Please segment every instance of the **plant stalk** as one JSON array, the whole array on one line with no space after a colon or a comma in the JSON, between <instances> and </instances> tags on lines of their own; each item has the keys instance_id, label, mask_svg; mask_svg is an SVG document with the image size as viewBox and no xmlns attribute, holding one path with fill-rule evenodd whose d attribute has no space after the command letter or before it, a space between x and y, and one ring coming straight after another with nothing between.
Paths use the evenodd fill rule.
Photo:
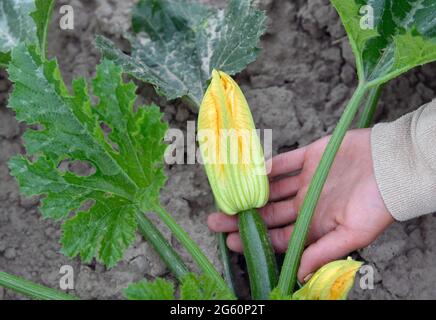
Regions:
<instances>
[{"instance_id":1,"label":"plant stalk","mask_svg":"<svg viewBox=\"0 0 436 320\"><path fill-rule=\"evenodd\" d=\"M38 37L42 60L47 60L47 55L48 31L50 26L52 14L53 14L53 9L55 4L55 0L36 0L35 3L36 7L36 11L35 11L30 14L34 21L37 26L37 37ZM40 25L40 20L44 21L44 25ZM41 14L43 16L41 19Z\"/></svg>"},{"instance_id":2,"label":"plant stalk","mask_svg":"<svg viewBox=\"0 0 436 320\"><path fill-rule=\"evenodd\" d=\"M267 229L257 209L252 209L238 213L239 219L239 226L240 234L243 245L245 258L249 276L252 299L259 300L268 300L271 292L277 284L278 276L276 259L269 237Z\"/></svg>"},{"instance_id":3,"label":"plant stalk","mask_svg":"<svg viewBox=\"0 0 436 320\"><path fill-rule=\"evenodd\" d=\"M219 287L223 289L230 290L223 278L196 243L192 239L184 229L180 227L170 214L162 207L159 205L155 206L154 210L159 217L167 226L180 242L188 252L194 260L204 273L208 275L212 279L214 279Z\"/></svg>"},{"instance_id":4,"label":"plant stalk","mask_svg":"<svg viewBox=\"0 0 436 320\"><path fill-rule=\"evenodd\" d=\"M173 249L169 243L162 234L150 220L150 219L141 212L137 211L136 216L139 228L140 231L146 241L152 245L154 249L159 255L169 269L176 278L180 280L185 276L190 273L190 271L181 258L177 252Z\"/></svg>"},{"instance_id":5,"label":"plant stalk","mask_svg":"<svg viewBox=\"0 0 436 320\"><path fill-rule=\"evenodd\" d=\"M236 296L234 284L234 279L231 267L230 256L230 254L226 243L227 235L228 234L222 233L218 233L218 246L222 263L223 265L224 278L229 288L233 294L235 296Z\"/></svg>"},{"instance_id":6,"label":"plant stalk","mask_svg":"<svg viewBox=\"0 0 436 320\"><path fill-rule=\"evenodd\" d=\"M357 88L342 115L339 122L332 135L313 177L298 216L289 244L281 271L278 287L283 295L289 295L294 291L297 279L297 274L301 258L305 245L311 221L324 185L327 179L336 155L345 136L354 119L367 90L367 84L364 82L360 82Z\"/></svg>"},{"instance_id":7,"label":"plant stalk","mask_svg":"<svg viewBox=\"0 0 436 320\"><path fill-rule=\"evenodd\" d=\"M41 52L43 56L44 61L45 60L47 59L48 45L47 47L48 39L48 31L50 24L54 6L55 5L55 1L50 0L50 2L47 14L47 22L44 26L43 33L43 39L41 45Z\"/></svg>"},{"instance_id":8,"label":"plant stalk","mask_svg":"<svg viewBox=\"0 0 436 320\"><path fill-rule=\"evenodd\" d=\"M368 94L366 98L365 105L357 126L359 128L368 128L372 125L380 96L384 85L380 85L370 89Z\"/></svg>"},{"instance_id":9,"label":"plant stalk","mask_svg":"<svg viewBox=\"0 0 436 320\"><path fill-rule=\"evenodd\" d=\"M11 290L37 300L78 300L79 298L65 293L60 291L56 290L31 282L20 277L8 274L4 272L0 272L0 287L4 287Z\"/></svg>"}]
</instances>

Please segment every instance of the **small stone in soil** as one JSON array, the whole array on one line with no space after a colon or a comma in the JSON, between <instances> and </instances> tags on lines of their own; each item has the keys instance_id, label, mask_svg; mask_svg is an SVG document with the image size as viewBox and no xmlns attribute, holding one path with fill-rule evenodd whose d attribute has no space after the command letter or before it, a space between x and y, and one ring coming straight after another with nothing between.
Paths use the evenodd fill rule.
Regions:
<instances>
[{"instance_id":1,"label":"small stone in soil","mask_svg":"<svg viewBox=\"0 0 436 320\"><path fill-rule=\"evenodd\" d=\"M39 197L31 197L29 198L21 195L20 198L20 205L22 208L29 209L38 205L39 201Z\"/></svg>"},{"instance_id":2,"label":"small stone in soil","mask_svg":"<svg viewBox=\"0 0 436 320\"><path fill-rule=\"evenodd\" d=\"M11 260L15 258L16 256L16 250L13 248L9 248L5 250L4 255L6 259Z\"/></svg>"}]
</instances>

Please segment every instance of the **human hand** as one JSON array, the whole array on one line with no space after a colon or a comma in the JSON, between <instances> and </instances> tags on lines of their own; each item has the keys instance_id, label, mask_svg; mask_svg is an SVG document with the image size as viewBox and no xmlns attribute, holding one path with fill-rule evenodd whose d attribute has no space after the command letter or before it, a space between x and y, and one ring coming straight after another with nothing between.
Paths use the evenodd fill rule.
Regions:
<instances>
[{"instance_id":1,"label":"human hand","mask_svg":"<svg viewBox=\"0 0 436 320\"><path fill-rule=\"evenodd\" d=\"M307 241L307 246L303 254L298 274L299 280L303 282L306 277L328 262L341 258L357 249L365 247L375 240L394 220L386 208L378 188L374 174L371 152L371 129L362 129L348 132L334 162L313 217ZM312 178L330 138L326 137L315 142L308 146L276 156L272 161L272 169L270 175L270 202L260 212L269 230L271 241L277 253L285 252L297 217ZM220 213L212 213L207 220L211 231L228 233L227 244L230 249L237 252L243 252L242 242L239 236L237 216L230 216Z\"/></svg>"}]
</instances>

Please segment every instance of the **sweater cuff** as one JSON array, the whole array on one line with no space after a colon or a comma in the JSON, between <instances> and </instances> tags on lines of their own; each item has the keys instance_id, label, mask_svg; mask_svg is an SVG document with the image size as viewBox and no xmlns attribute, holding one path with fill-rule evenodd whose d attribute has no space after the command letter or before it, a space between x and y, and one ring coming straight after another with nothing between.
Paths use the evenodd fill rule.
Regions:
<instances>
[{"instance_id":1,"label":"sweater cuff","mask_svg":"<svg viewBox=\"0 0 436 320\"><path fill-rule=\"evenodd\" d=\"M394 122L378 124L372 130L371 141L374 170L376 180L382 197L388 210L396 220L403 221L418 217L436 211L436 171L434 159L436 151L433 143L436 139L434 125L429 126L429 122L425 119L429 110L424 107L419 110L405 116Z\"/></svg>"}]
</instances>

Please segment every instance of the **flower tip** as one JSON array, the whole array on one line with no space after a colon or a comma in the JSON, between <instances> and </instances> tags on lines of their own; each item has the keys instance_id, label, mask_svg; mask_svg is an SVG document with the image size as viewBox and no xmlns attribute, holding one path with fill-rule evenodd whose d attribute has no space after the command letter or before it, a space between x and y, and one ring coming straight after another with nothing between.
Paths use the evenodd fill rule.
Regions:
<instances>
[{"instance_id":1,"label":"flower tip","mask_svg":"<svg viewBox=\"0 0 436 320\"><path fill-rule=\"evenodd\" d=\"M356 261L350 258L349 258L345 260L338 260L327 264L319 269L300 290L294 293L293 298L299 300L342 300L346 298L353 285L356 274L364 262Z\"/></svg>"},{"instance_id":2,"label":"flower tip","mask_svg":"<svg viewBox=\"0 0 436 320\"><path fill-rule=\"evenodd\" d=\"M220 73L222 73L216 69L213 69L212 72L212 79L219 77L220 77Z\"/></svg>"},{"instance_id":3,"label":"flower tip","mask_svg":"<svg viewBox=\"0 0 436 320\"><path fill-rule=\"evenodd\" d=\"M265 170L263 150L259 139L257 135L252 117L248 104L242 92L236 82L226 73L213 69L211 81L201 104L198 118L199 144L202 157L212 190L219 208L229 216L245 210L262 207L268 200L269 186Z\"/></svg>"}]
</instances>

